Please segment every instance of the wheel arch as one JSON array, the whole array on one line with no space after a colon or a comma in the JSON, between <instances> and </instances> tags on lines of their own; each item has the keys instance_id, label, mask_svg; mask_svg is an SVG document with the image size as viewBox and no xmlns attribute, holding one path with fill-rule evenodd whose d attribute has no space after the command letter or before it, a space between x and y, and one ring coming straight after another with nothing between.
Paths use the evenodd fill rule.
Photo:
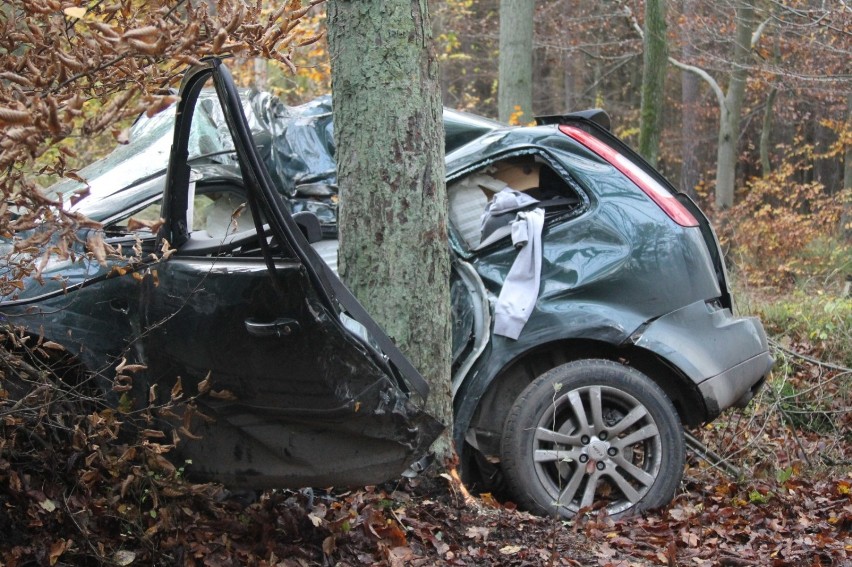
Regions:
<instances>
[{"instance_id":1,"label":"wheel arch","mask_svg":"<svg viewBox=\"0 0 852 567\"><path fill-rule=\"evenodd\" d=\"M519 353L488 380L476 380L458 392L465 397L457 407L458 417L455 426L456 443L463 463L471 463L468 445L484 455L487 460L499 454L500 436L508 409L520 393L537 377L556 366L582 359L604 359L627 365L643 373L658 385L672 402L682 423L691 427L706 421L707 409L699 390L691 380L653 352L631 345L619 346L593 339L564 339L536 346ZM477 390L482 392L475 400L468 399Z\"/></svg>"}]
</instances>

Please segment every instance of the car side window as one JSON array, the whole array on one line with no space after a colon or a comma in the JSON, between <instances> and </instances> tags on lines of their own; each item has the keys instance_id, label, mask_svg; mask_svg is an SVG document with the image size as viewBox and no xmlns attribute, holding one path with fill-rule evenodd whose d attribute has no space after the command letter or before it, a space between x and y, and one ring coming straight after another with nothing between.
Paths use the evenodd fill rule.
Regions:
<instances>
[{"instance_id":1,"label":"car side window","mask_svg":"<svg viewBox=\"0 0 852 567\"><path fill-rule=\"evenodd\" d=\"M235 191L214 191L195 195L192 232L204 231L211 237L219 239L254 228L254 220L245 195Z\"/></svg>"},{"instance_id":2,"label":"car side window","mask_svg":"<svg viewBox=\"0 0 852 567\"><path fill-rule=\"evenodd\" d=\"M104 227L105 234L109 237L121 237L133 235L137 235L143 238L147 236L153 236L152 229L156 229L159 224L162 206L162 199L158 199L135 210L131 213L107 223Z\"/></svg>"},{"instance_id":3,"label":"car side window","mask_svg":"<svg viewBox=\"0 0 852 567\"><path fill-rule=\"evenodd\" d=\"M193 232L205 230L213 237L221 237L254 227L252 218L245 203L245 199L235 192L217 192L196 194L193 200ZM147 234L152 234L152 228L156 228L161 218L162 208L162 199L157 199L134 212L130 215L108 223L104 230L111 236L121 236L135 234L143 237Z\"/></svg>"},{"instance_id":4,"label":"car side window","mask_svg":"<svg viewBox=\"0 0 852 567\"><path fill-rule=\"evenodd\" d=\"M566 213L579 210L583 201L572 186L560 175L546 159L534 154L526 154L500 160L450 183L448 187L449 212L450 222L454 230L469 250L475 251L482 247L485 239L482 217L496 193L507 189L519 192L537 201L536 205L545 209L546 219L563 218Z\"/></svg>"}]
</instances>

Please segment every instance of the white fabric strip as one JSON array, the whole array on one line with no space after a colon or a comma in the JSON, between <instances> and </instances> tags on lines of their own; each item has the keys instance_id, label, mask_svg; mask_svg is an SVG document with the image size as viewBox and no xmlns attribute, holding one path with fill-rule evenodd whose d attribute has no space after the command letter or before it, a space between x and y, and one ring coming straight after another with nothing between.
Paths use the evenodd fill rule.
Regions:
<instances>
[{"instance_id":1,"label":"white fabric strip","mask_svg":"<svg viewBox=\"0 0 852 567\"><path fill-rule=\"evenodd\" d=\"M519 337L535 306L539 292L542 263L542 232L544 221L544 209L538 208L531 211L519 212L512 224L512 232L513 244L520 250L505 280L495 307L495 315L494 334L508 337L515 340Z\"/></svg>"}]
</instances>

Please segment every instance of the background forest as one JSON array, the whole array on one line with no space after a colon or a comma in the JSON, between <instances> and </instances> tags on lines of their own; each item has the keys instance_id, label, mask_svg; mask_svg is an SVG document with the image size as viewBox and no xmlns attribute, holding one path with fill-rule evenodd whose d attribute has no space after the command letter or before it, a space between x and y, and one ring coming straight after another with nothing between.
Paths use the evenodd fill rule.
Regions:
<instances>
[{"instance_id":1,"label":"background forest","mask_svg":"<svg viewBox=\"0 0 852 567\"><path fill-rule=\"evenodd\" d=\"M704 209L715 213L716 225L731 248L729 258L752 284L770 284L787 289L802 278L823 274L829 283L842 285L849 267L850 211L850 114L852 110L852 70L850 66L852 9L844 3L751 1L747 54L736 61L737 1L684 0L665 3L665 35L669 58L663 87L658 94L662 110L658 125L659 148L655 151L657 167L676 185L700 201ZM509 102L514 112L500 118L514 123L531 122L535 116L602 107L612 116L614 131L634 147L639 147L643 68L644 1L561 1L535 2L529 98ZM498 118L500 6L499 0L434 2L433 15L445 106ZM727 93L737 73L745 74L745 82L736 141L736 181L732 207L716 207L715 186L720 110L715 88ZM299 56L297 78L272 70L267 83L292 102L329 90L327 65L322 44ZM321 15L310 24L321 27Z\"/></svg>"},{"instance_id":2,"label":"background forest","mask_svg":"<svg viewBox=\"0 0 852 567\"><path fill-rule=\"evenodd\" d=\"M439 497L425 488L393 486L339 494L269 493L249 505L227 497L221 487L191 484L157 452L159 437L117 445L118 418L103 411L71 426L44 409L68 402L65 392L24 413L0 399L0 565L113 564L309 565L322 564L659 564L800 565L843 564L852 553L852 296L852 6L847 0L550 0L533 2L528 96L501 101L501 33L520 32L524 25L500 26L508 0L430 1L445 105L516 123L529 123L535 116L599 107L611 114L614 132L634 147L643 147L643 87L649 69L662 70L661 87L645 99L659 102L660 114L644 124L654 131L647 155L674 184L692 195L710 215L723 242L740 312L760 314L770 334L777 363L771 380L748 409L723 416L712 427L692 432L705 448L690 453L684 490L670 507L644 518L618 522L592 517L566 523L526 516L484 494L474 505L451 487ZM9 199L32 204L33 215L55 214L40 198L40 190L78 170L125 140L126 128L140 111L156 112L175 100L169 93L186 65L205 54L235 51L238 80L271 90L293 105L331 91L322 2L222 2L187 2L15 0L0 9L0 188ZM732 148L732 194L720 200L717 169L720 141L727 136ZM646 63L649 41L663 43L662 59ZM84 221L59 215L52 219L69 228ZM12 47L29 45L30 62ZM27 13L28 20L10 18L13 8ZM3 373L21 372L3 361ZM3 218L3 233L16 228Z\"/></svg>"}]
</instances>

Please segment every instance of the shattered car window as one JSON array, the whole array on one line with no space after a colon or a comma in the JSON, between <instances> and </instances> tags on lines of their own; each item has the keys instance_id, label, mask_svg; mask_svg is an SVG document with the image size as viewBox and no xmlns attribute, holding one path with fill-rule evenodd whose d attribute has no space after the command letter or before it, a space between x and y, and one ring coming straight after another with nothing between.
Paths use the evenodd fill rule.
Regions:
<instances>
[{"instance_id":1,"label":"shattered car window","mask_svg":"<svg viewBox=\"0 0 852 567\"><path fill-rule=\"evenodd\" d=\"M204 159L218 163L231 164L238 164L234 152L234 144L222 113L221 107L215 97L206 97L199 101L189 138L188 158L191 163Z\"/></svg>"},{"instance_id":2,"label":"shattered car window","mask_svg":"<svg viewBox=\"0 0 852 567\"><path fill-rule=\"evenodd\" d=\"M170 107L161 113L146 121L146 128L138 130L138 134L131 138L131 143L119 146L106 157L81 170L78 175L89 182L91 197L106 196L115 191L116 187L125 187L134 185L157 173L161 172L168 159L174 122L174 107ZM67 202L70 195L77 191L85 189L85 185L69 179L52 186L47 192Z\"/></svg>"},{"instance_id":3,"label":"shattered car window","mask_svg":"<svg viewBox=\"0 0 852 567\"><path fill-rule=\"evenodd\" d=\"M576 189L541 155L526 154L500 160L448 184L449 214L451 224L468 250L477 251L509 235L510 224L518 211L504 214L490 214L490 206L496 195L503 191L516 191L526 197L530 208L541 207L545 209L547 219L564 218L566 213L576 214L580 211L583 200Z\"/></svg>"}]
</instances>

